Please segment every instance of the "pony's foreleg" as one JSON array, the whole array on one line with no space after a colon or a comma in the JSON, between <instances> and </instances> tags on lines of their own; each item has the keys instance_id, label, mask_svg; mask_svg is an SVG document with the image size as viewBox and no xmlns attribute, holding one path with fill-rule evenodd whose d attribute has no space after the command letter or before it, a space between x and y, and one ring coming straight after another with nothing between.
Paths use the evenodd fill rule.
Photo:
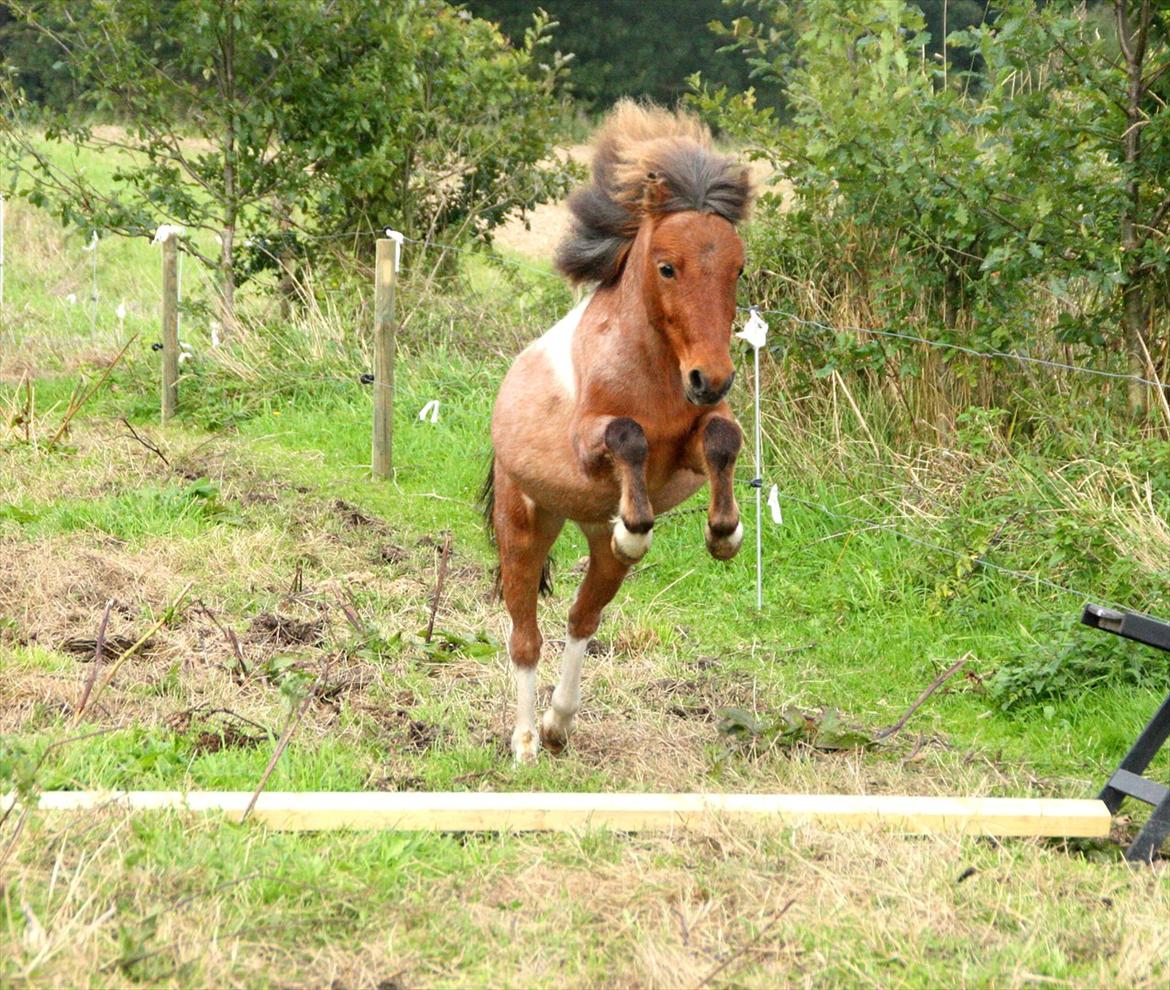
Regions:
<instances>
[{"instance_id":1,"label":"pony's foreleg","mask_svg":"<svg viewBox=\"0 0 1170 990\"><path fill-rule=\"evenodd\" d=\"M690 445L690 459L697 469L703 471L707 476L711 494L705 536L708 550L716 559L725 560L735 557L742 544L744 532L734 491L734 473L737 456L742 445L742 431L728 411L720 410L709 414L699 421Z\"/></svg>"},{"instance_id":2,"label":"pony's foreleg","mask_svg":"<svg viewBox=\"0 0 1170 990\"><path fill-rule=\"evenodd\" d=\"M599 625L602 610L611 601L630 569L613 554L608 527L589 527L584 530L591 546L588 570L571 607L559 681L552 695L551 706L544 714L541 725L541 741L551 752L559 752L566 745L574 718L580 706L580 682L583 662L589 642Z\"/></svg>"},{"instance_id":3,"label":"pony's foreleg","mask_svg":"<svg viewBox=\"0 0 1170 990\"><path fill-rule=\"evenodd\" d=\"M587 471L594 474L608 467L615 472L620 485L620 501L610 542L613 555L622 563L628 566L639 560L648 550L652 540L654 516L647 490L646 466L649 450L647 438L641 425L629 417L595 416L580 424L576 432L577 451Z\"/></svg>"}]
</instances>

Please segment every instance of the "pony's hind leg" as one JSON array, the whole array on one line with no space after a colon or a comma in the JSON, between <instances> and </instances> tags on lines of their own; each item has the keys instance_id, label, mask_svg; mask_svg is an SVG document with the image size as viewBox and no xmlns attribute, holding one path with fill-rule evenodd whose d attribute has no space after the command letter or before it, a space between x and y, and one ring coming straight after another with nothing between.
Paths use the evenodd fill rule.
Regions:
<instances>
[{"instance_id":1,"label":"pony's hind leg","mask_svg":"<svg viewBox=\"0 0 1170 990\"><path fill-rule=\"evenodd\" d=\"M629 570L629 566L621 561L613 552L608 527L584 527L590 548L588 571L571 607L559 681L553 692L551 706L544 714L541 724L541 739L551 752L559 752L566 745L574 718L580 706L580 683L582 667L588 644L599 625L602 610L613 598Z\"/></svg>"},{"instance_id":2,"label":"pony's hind leg","mask_svg":"<svg viewBox=\"0 0 1170 990\"><path fill-rule=\"evenodd\" d=\"M493 524L499 549L501 590L512 626L509 638L508 649L517 688L517 714L511 741L512 751L517 762L533 762L538 755L540 744L535 715L536 703L537 667L542 645L542 639L537 621L537 601L549 552L563 524L562 520L541 511L497 465L495 480L495 501Z\"/></svg>"}]
</instances>

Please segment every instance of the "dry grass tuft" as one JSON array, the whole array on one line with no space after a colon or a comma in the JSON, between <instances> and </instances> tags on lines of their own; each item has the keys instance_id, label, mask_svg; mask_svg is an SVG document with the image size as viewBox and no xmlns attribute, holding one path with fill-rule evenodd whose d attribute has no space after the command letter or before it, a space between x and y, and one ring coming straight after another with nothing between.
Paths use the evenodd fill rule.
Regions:
<instances>
[{"instance_id":1,"label":"dry grass tuft","mask_svg":"<svg viewBox=\"0 0 1170 990\"><path fill-rule=\"evenodd\" d=\"M405 987L494 985L670 988L712 986L935 985L1024 987L1052 981L1071 986L1163 987L1168 972L1170 892L1164 863L1146 871L1091 863L1050 844L1023 841L1001 844L944 837L893 840L881 832L833 833L808 828L785 832L713 825L704 833L635 837L607 834L510 837L486 843L433 840L450 857L441 873L398 879L326 871L311 887L285 876L274 888L272 838L251 830L232 872L201 879L151 857L127 868L136 839L126 820L114 811L62 824L34 847L26 846L8 881L8 910L25 912L20 943L9 943L8 973L22 983L45 986L90 972L99 986L135 979L268 986L275 971L284 983L358 987L393 979ZM186 824L179 839L195 847L214 843L215 822ZM314 938L313 919L334 927L347 916L346 937ZM280 917L268 914L255 899L283 889ZM336 863L355 841L338 836L327 858ZM395 890L388 903L382 884Z\"/></svg>"}]
</instances>

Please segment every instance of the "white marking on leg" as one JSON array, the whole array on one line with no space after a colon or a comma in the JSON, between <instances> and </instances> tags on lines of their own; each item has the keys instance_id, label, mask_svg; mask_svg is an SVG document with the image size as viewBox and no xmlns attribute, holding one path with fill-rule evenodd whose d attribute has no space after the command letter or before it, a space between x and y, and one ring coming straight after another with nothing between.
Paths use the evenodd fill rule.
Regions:
<instances>
[{"instance_id":1,"label":"white marking on leg","mask_svg":"<svg viewBox=\"0 0 1170 990\"><path fill-rule=\"evenodd\" d=\"M577 392L575 369L572 352L576 329L592 297L591 293L543 335L529 346L541 352L551 367L557 380L569 398L575 398Z\"/></svg>"},{"instance_id":2,"label":"white marking on leg","mask_svg":"<svg viewBox=\"0 0 1170 990\"><path fill-rule=\"evenodd\" d=\"M551 706L544 714L542 722L542 738L561 747L566 743L574 718L580 707L580 683L582 668L590 637L578 639L567 635L563 655L559 682L553 692Z\"/></svg>"},{"instance_id":3,"label":"white marking on leg","mask_svg":"<svg viewBox=\"0 0 1170 990\"><path fill-rule=\"evenodd\" d=\"M517 763L530 763L536 760L540 747L540 739L536 729L536 693L537 677L536 666L524 667L512 665L517 688L517 712L515 726L512 738L512 750Z\"/></svg>"},{"instance_id":4,"label":"white marking on leg","mask_svg":"<svg viewBox=\"0 0 1170 990\"><path fill-rule=\"evenodd\" d=\"M644 533L631 533L626 527L620 516L615 519L613 535L616 546L620 553L630 560L639 560L648 550L652 542L653 528Z\"/></svg>"}]
</instances>

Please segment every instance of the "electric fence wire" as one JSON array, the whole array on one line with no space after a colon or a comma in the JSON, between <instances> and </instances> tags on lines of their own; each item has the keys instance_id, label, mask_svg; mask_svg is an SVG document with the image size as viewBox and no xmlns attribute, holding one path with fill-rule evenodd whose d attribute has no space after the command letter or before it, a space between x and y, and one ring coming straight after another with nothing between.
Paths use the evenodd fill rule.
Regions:
<instances>
[{"instance_id":1,"label":"electric fence wire","mask_svg":"<svg viewBox=\"0 0 1170 990\"><path fill-rule=\"evenodd\" d=\"M902 340L927 346L957 351L981 359L1005 359L1116 380L1139 382L1157 388L1167 388L1164 383L1136 375L1055 361L1030 355L1004 351L984 351L964 345L922 337L892 330L854 326L836 326L799 317L790 311L739 306L740 312L758 312L762 316L777 316L793 323L831 333L850 332ZM1003 566L982 556L964 553L912 535L891 524L847 513L821 503L778 491L779 498L843 521L890 533L908 542L966 563L1008 576L1020 582L1046 588L1087 602L1095 601L1120 610L1124 607L1094 595L1050 580L1029 572ZM485 256L484 251L447 243L403 236L403 241L409 244L466 255ZM492 252L490 260L550 279L561 279L555 272ZM380 237L384 231L362 230L319 235L300 235L308 240L331 240L346 237ZM306 381L330 381L352 386L353 378L340 375L303 376ZM705 506L666 512L661 518L667 519L698 512L706 512ZM376 382L369 373L357 377L361 384L391 387L385 383ZM271 252L253 241L250 247L257 247L276 260Z\"/></svg>"},{"instance_id":2,"label":"electric fence wire","mask_svg":"<svg viewBox=\"0 0 1170 990\"><path fill-rule=\"evenodd\" d=\"M855 333L905 341L936 348L954 351L985 360L1009 360L1063 371L1090 375L1118 381L1130 381L1161 389L1170 389L1170 384L1132 373L1114 371L1053 360L1032 355L1000 350L982 350L961 344L929 338L894 330L846 325L836 326L819 321L803 318L788 310L738 306L740 311L781 317L790 322L828 333ZM491 261L535 274L543 278L560 280L558 273L494 252L489 252L429 239L421 239L402 236L405 243L470 256L486 257ZM301 235L307 240L324 240L344 237L381 236L382 231L352 231L337 234Z\"/></svg>"},{"instance_id":3,"label":"electric fence wire","mask_svg":"<svg viewBox=\"0 0 1170 990\"><path fill-rule=\"evenodd\" d=\"M831 333L849 332L901 340L943 349L953 350L982 359L1006 359L1028 364L1043 366L1058 370L1087 374L1115 380L1138 382L1155 388L1164 389L1170 387L1167 383L1137 375L1056 361L1027 354L997 350L986 351L955 343L927 338L892 330L853 326L836 326L802 318L788 311L775 309L760 309L753 307L737 307L742 311L754 311L764 315L779 316L793 323Z\"/></svg>"},{"instance_id":4,"label":"electric fence wire","mask_svg":"<svg viewBox=\"0 0 1170 990\"><path fill-rule=\"evenodd\" d=\"M1099 596L1058 583L1029 572L1003 566L982 556L964 553L912 535L890 524L847 513L815 501L805 499L778 491L778 497L783 500L816 510L828 516L859 525L863 525L888 532L906 541L964 562L1004 574L1022 582L1043 586L1055 591L1080 599L1082 603L1090 601L1100 602L1114 608L1122 608L1114 603L1102 600Z\"/></svg>"}]
</instances>

